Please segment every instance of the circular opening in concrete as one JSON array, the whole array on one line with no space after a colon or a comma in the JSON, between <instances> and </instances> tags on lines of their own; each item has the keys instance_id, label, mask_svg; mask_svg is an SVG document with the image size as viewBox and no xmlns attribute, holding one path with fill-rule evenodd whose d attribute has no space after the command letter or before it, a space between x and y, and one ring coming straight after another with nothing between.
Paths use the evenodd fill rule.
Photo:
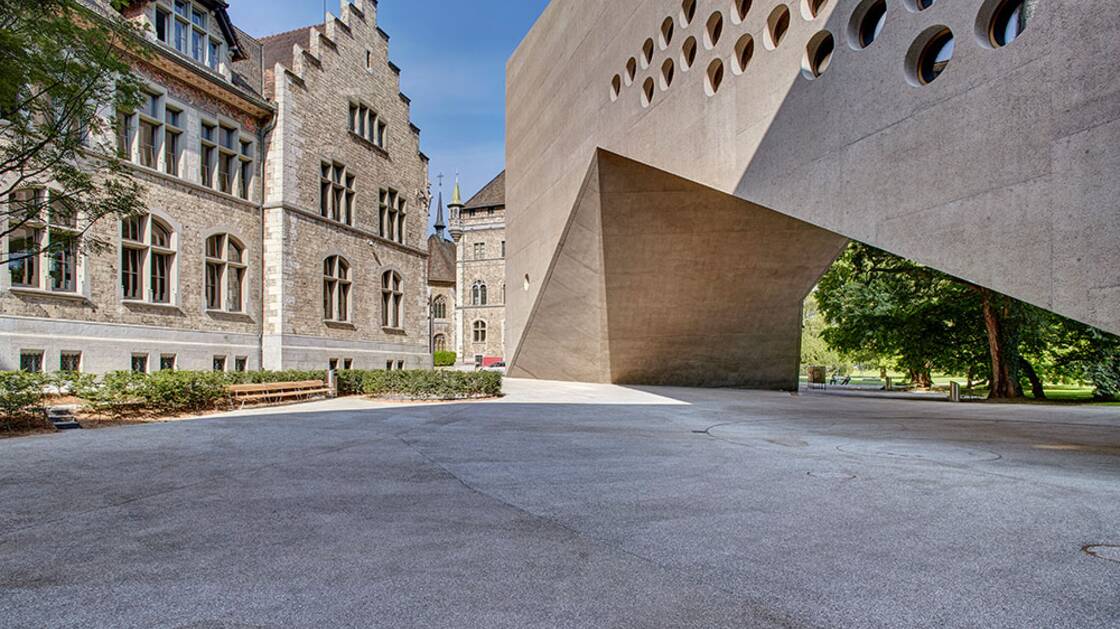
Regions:
<instances>
[{"instance_id":1,"label":"circular opening in concrete","mask_svg":"<svg viewBox=\"0 0 1120 629\"><path fill-rule=\"evenodd\" d=\"M934 6L937 0L905 0L905 6L912 11L922 11Z\"/></svg>"},{"instance_id":2,"label":"circular opening in concrete","mask_svg":"<svg viewBox=\"0 0 1120 629\"><path fill-rule=\"evenodd\" d=\"M818 78L825 72L830 64L835 48L835 41L833 35L827 31L821 31L812 37L807 45L802 65L803 76L811 80Z\"/></svg>"},{"instance_id":3,"label":"circular opening in concrete","mask_svg":"<svg viewBox=\"0 0 1120 629\"><path fill-rule=\"evenodd\" d=\"M655 82L653 78L649 77L644 81L642 89L642 97L641 101L643 107L649 107L651 104L654 96Z\"/></svg>"},{"instance_id":4,"label":"circular opening in concrete","mask_svg":"<svg viewBox=\"0 0 1120 629\"><path fill-rule=\"evenodd\" d=\"M610 89L610 97L612 102L616 101L619 97L622 85L622 80L620 75L616 74L612 79Z\"/></svg>"},{"instance_id":5,"label":"circular opening in concrete","mask_svg":"<svg viewBox=\"0 0 1120 629\"><path fill-rule=\"evenodd\" d=\"M705 45L707 49L712 49L718 44L722 35L724 23L722 13L718 11L710 16L706 24L705 35Z\"/></svg>"},{"instance_id":6,"label":"circular opening in concrete","mask_svg":"<svg viewBox=\"0 0 1120 629\"><path fill-rule=\"evenodd\" d=\"M748 34L742 36L736 44L734 62L732 69L736 75L741 75L746 71L753 57L754 51L754 41L752 36Z\"/></svg>"},{"instance_id":7,"label":"circular opening in concrete","mask_svg":"<svg viewBox=\"0 0 1120 629\"><path fill-rule=\"evenodd\" d=\"M790 12L787 6L780 5L772 11L767 19L767 27L764 36L764 43L768 50L775 50L781 43L787 33L790 26Z\"/></svg>"},{"instance_id":8,"label":"circular opening in concrete","mask_svg":"<svg viewBox=\"0 0 1120 629\"><path fill-rule=\"evenodd\" d=\"M732 22L739 25L745 21L752 6L752 0L733 0L734 8L732 12Z\"/></svg>"},{"instance_id":9,"label":"circular opening in concrete","mask_svg":"<svg viewBox=\"0 0 1120 629\"><path fill-rule=\"evenodd\" d=\"M1114 545L1100 544L1102 545L1087 545L1082 548L1083 552L1092 557L1120 563L1120 546Z\"/></svg>"},{"instance_id":10,"label":"circular opening in concrete","mask_svg":"<svg viewBox=\"0 0 1120 629\"><path fill-rule=\"evenodd\" d=\"M824 7L830 0L802 0L801 7L802 16L807 20L813 20L817 18Z\"/></svg>"},{"instance_id":11,"label":"circular opening in concrete","mask_svg":"<svg viewBox=\"0 0 1120 629\"><path fill-rule=\"evenodd\" d=\"M628 86L633 84L637 70L637 62L635 58L631 57L626 64L624 76L625 76L625 84Z\"/></svg>"},{"instance_id":12,"label":"circular opening in concrete","mask_svg":"<svg viewBox=\"0 0 1120 629\"><path fill-rule=\"evenodd\" d=\"M648 38L642 46L642 51L640 56L642 69L646 69L650 66L654 52L654 43L652 38Z\"/></svg>"},{"instance_id":13,"label":"circular opening in concrete","mask_svg":"<svg viewBox=\"0 0 1120 629\"><path fill-rule=\"evenodd\" d=\"M920 35L911 46L906 56L907 80L913 85L918 86L927 85L937 79L945 70L951 61L955 48L955 39L953 33L947 26L939 25L929 28Z\"/></svg>"},{"instance_id":14,"label":"circular opening in concrete","mask_svg":"<svg viewBox=\"0 0 1120 629\"><path fill-rule=\"evenodd\" d=\"M661 66L660 83L660 87L662 91L667 90L671 85L674 77L675 67L672 59L666 59Z\"/></svg>"},{"instance_id":15,"label":"circular opening in concrete","mask_svg":"<svg viewBox=\"0 0 1120 629\"><path fill-rule=\"evenodd\" d=\"M665 19L663 22L660 30L659 43L661 50L665 50L671 44L673 37L675 24L673 19L671 17Z\"/></svg>"},{"instance_id":16,"label":"circular opening in concrete","mask_svg":"<svg viewBox=\"0 0 1120 629\"><path fill-rule=\"evenodd\" d=\"M687 28L692 22L695 16L696 8L697 5L696 0L682 0L681 9L679 19L681 26Z\"/></svg>"},{"instance_id":17,"label":"circular opening in concrete","mask_svg":"<svg viewBox=\"0 0 1120 629\"><path fill-rule=\"evenodd\" d=\"M687 71L692 67L695 61L698 47L697 42L695 37L689 37L683 44L680 58L682 70Z\"/></svg>"},{"instance_id":18,"label":"circular opening in concrete","mask_svg":"<svg viewBox=\"0 0 1120 629\"><path fill-rule=\"evenodd\" d=\"M708 96L714 96L720 90L724 76L724 68L722 60L717 58L711 62L707 69L705 85L705 89Z\"/></svg>"},{"instance_id":19,"label":"circular opening in concrete","mask_svg":"<svg viewBox=\"0 0 1120 629\"><path fill-rule=\"evenodd\" d=\"M887 9L886 0L863 0L853 14L849 24L848 39L851 48L858 50L866 48L879 38L886 23Z\"/></svg>"},{"instance_id":20,"label":"circular opening in concrete","mask_svg":"<svg viewBox=\"0 0 1120 629\"><path fill-rule=\"evenodd\" d=\"M1026 29L1032 13L1024 0L986 0L981 7L977 21L977 34L982 44L989 48L996 49L1006 46L1018 39Z\"/></svg>"}]
</instances>

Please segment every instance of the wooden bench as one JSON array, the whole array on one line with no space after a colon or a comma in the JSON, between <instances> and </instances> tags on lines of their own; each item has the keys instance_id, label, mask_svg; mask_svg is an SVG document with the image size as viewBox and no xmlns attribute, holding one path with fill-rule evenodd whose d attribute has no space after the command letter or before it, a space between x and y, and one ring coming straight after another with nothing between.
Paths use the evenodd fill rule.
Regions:
<instances>
[{"instance_id":1,"label":"wooden bench","mask_svg":"<svg viewBox=\"0 0 1120 629\"><path fill-rule=\"evenodd\" d=\"M332 393L331 389L323 380L307 380L309 381L232 385L227 388L233 402L239 402L243 408L245 404L255 402L262 403L286 401L296 399L307 399Z\"/></svg>"}]
</instances>

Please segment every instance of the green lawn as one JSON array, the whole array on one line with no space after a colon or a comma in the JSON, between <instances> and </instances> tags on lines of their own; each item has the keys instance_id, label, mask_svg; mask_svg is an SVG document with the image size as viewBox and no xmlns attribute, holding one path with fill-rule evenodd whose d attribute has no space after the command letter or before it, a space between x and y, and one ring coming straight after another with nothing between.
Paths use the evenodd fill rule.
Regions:
<instances>
[{"instance_id":1,"label":"green lawn","mask_svg":"<svg viewBox=\"0 0 1120 629\"><path fill-rule=\"evenodd\" d=\"M1057 403L1090 404L1104 406L1115 406L1120 407L1120 402L1094 402L1093 397L1094 387L1066 384L1044 384L1047 401ZM883 383L878 372L857 372L852 374L851 385L882 387ZM963 390L967 383L966 379L937 373L933 378L933 390L948 392L951 381L959 382ZM901 388L908 387L909 383L904 373L887 373L892 379L893 386ZM964 394L982 398L987 397L987 388L982 389L974 389L970 394L966 389ZM1026 393L1027 399L1034 399L1029 389ZM801 382L807 382L807 377L801 376ZM827 381L832 381L830 375Z\"/></svg>"}]
</instances>

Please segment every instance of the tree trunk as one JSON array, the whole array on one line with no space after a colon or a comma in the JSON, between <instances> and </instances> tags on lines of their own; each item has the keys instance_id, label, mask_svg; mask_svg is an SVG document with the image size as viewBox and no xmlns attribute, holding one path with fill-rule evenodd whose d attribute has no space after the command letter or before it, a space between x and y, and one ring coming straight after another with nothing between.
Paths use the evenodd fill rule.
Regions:
<instances>
[{"instance_id":1,"label":"tree trunk","mask_svg":"<svg viewBox=\"0 0 1120 629\"><path fill-rule=\"evenodd\" d=\"M980 292L992 366L992 373L989 399L1008 399L1021 398L1023 395L1018 373L1019 367L1018 341L1014 322L1010 314L1011 303L1009 299L984 288L977 288Z\"/></svg>"},{"instance_id":2,"label":"tree trunk","mask_svg":"<svg viewBox=\"0 0 1120 629\"><path fill-rule=\"evenodd\" d=\"M1043 384L1032 365L1026 358L1020 356L1020 364L1021 370L1031 384L1032 393L1034 398L1038 400L1046 400L1046 396Z\"/></svg>"}]
</instances>

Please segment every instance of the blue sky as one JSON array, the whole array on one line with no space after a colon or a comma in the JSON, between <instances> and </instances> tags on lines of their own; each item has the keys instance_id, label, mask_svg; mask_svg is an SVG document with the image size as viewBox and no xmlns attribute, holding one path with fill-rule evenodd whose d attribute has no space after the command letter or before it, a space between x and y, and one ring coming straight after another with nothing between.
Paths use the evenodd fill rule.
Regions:
<instances>
[{"instance_id":1,"label":"blue sky","mask_svg":"<svg viewBox=\"0 0 1120 629\"><path fill-rule=\"evenodd\" d=\"M445 173L445 201L449 199L454 173L460 172L464 197L470 197L504 167L504 78L505 62L547 4L548 0L379 0L378 25L390 35L390 59L402 69L402 91L412 99L412 119L422 130L422 149L431 159L433 198L437 190L437 174ZM256 37L322 22L323 0L229 0L231 16L237 25ZM327 0L327 6L337 14L338 0Z\"/></svg>"}]
</instances>

